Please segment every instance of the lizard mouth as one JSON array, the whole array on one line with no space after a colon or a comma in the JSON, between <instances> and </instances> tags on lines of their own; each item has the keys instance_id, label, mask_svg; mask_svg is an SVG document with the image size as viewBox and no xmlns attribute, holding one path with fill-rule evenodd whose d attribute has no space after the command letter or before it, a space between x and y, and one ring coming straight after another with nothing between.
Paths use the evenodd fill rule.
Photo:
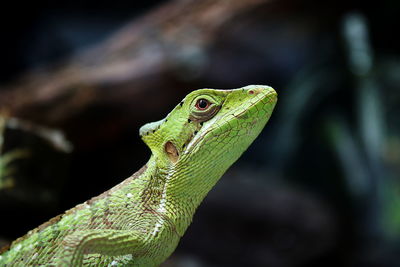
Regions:
<instances>
[{"instance_id":1,"label":"lizard mouth","mask_svg":"<svg viewBox=\"0 0 400 267\"><path fill-rule=\"evenodd\" d=\"M237 118L242 118L246 119L250 115L254 114L254 111L262 113L264 110L267 116L267 120L270 116L272 111L271 104L275 105L275 103L277 100L277 94L272 88L268 88L268 91L262 88L256 88L259 90L249 90L249 94L253 94L254 98L250 99L247 105L237 107L231 114ZM263 117L259 115L258 117Z\"/></svg>"}]
</instances>

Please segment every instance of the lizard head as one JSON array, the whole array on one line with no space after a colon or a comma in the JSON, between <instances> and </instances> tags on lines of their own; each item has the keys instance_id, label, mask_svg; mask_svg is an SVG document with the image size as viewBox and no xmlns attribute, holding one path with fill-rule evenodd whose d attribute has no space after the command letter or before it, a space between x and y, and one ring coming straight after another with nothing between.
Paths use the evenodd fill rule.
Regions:
<instances>
[{"instance_id":1,"label":"lizard head","mask_svg":"<svg viewBox=\"0 0 400 267\"><path fill-rule=\"evenodd\" d=\"M153 155L164 165L179 167L183 165L187 168L205 168L212 173L222 174L233 162L237 160L263 129L272 112L277 100L277 94L271 87L260 85L252 85L241 88L230 90L200 89L190 93L162 120L144 125L139 131L142 138L152 151Z\"/></svg>"}]
</instances>

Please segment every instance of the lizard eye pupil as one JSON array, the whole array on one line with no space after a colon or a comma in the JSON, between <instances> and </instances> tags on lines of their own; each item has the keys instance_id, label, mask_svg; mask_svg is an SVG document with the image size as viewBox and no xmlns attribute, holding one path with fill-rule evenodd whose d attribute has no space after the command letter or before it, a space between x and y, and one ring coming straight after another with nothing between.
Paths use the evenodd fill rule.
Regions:
<instances>
[{"instance_id":1,"label":"lizard eye pupil","mask_svg":"<svg viewBox=\"0 0 400 267\"><path fill-rule=\"evenodd\" d=\"M196 108L199 110L203 110L207 109L210 105L210 102L208 100L204 99L199 99L196 104Z\"/></svg>"}]
</instances>

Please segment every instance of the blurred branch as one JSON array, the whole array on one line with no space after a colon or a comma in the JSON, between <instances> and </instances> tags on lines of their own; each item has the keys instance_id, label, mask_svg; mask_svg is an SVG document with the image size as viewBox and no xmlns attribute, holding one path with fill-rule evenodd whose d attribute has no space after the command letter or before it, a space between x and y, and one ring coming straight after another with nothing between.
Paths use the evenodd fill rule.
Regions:
<instances>
[{"instance_id":1,"label":"blurred branch","mask_svg":"<svg viewBox=\"0 0 400 267\"><path fill-rule=\"evenodd\" d=\"M66 177L67 158L72 151L73 147L71 143L65 138L64 133L60 130L42 126L32 122L8 116L6 112L0 114L0 209L3 213L9 210L22 206L27 209L35 207L38 209L46 209L56 207L59 197L61 189Z\"/></svg>"},{"instance_id":2,"label":"blurred branch","mask_svg":"<svg viewBox=\"0 0 400 267\"><path fill-rule=\"evenodd\" d=\"M12 117L8 117L6 123L7 128L25 130L23 131L29 132L40 137L51 145L56 149L62 152L69 153L74 149L72 143L67 140L63 132L58 129L54 129L36 124L28 121Z\"/></svg>"},{"instance_id":3,"label":"blurred branch","mask_svg":"<svg viewBox=\"0 0 400 267\"><path fill-rule=\"evenodd\" d=\"M347 148L358 153L352 157L364 162L360 165L348 162L350 154L338 153L339 158L347 170L352 167L353 170L345 172L349 183L357 177L354 168L362 165L365 172L357 176L365 181L350 185L349 191L354 191L360 190L352 187L361 187L369 188L363 199L358 199L358 204L364 205L361 211L363 214L362 221L366 222L366 231L361 234L374 244L368 244L368 249L375 249L377 244L384 245L394 241L399 242L400 232L398 205L400 201L399 181L393 175L385 162L385 142L389 140L387 132L387 121L384 115L387 107L385 106L381 96L381 86L377 81L377 68L374 64L373 54L368 35L368 25L364 16L357 13L351 13L344 18L343 25L343 36L345 41L349 66L357 93L356 103L358 109L357 120L358 124L355 132L360 136L361 143L348 143ZM341 141L337 140L335 145L340 153L342 145L348 138L342 134ZM348 133L347 129L342 129L342 133Z\"/></svg>"},{"instance_id":4,"label":"blurred branch","mask_svg":"<svg viewBox=\"0 0 400 267\"><path fill-rule=\"evenodd\" d=\"M175 75L180 79L192 79L201 73L207 63L207 48L218 38L218 34L224 25L239 15L269 0L250 0L246 1L238 0L207 0L203 1L189 0L174 0L161 6L143 17L133 21L106 41L55 66L49 66L30 72L16 82L0 89L0 106L8 109L13 116L40 120L43 124L58 123L88 107L97 104L118 103L118 105L132 105L132 99L147 99L150 91L162 87L165 82L165 74ZM168 99L168 92L160 92L159 99Z\"/></svg>"},{"instance_id":5,"label":"blurred branch","mask_svg":"<svg viewBox=\"0 0 400 267\"><path fill-rule=\"evenodd\" d=\"M359 200L367 197L371 190L371 184L366 179L368 176L368 167L356 141L356 139L352 133L350 128L342 119L332 118L326 123L327 132L332 143L332 146L341 164L346 177L347 187L353 197Z\"/></svg>"}]
</instances>

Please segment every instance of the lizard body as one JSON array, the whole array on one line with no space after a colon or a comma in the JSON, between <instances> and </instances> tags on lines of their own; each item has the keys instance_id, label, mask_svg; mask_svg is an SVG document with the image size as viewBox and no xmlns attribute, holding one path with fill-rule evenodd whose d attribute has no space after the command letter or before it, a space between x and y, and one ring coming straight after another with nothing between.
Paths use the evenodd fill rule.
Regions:
<instances>
[{"instance_id":1,"label":"lizard body","mask_svg":"<svg viewBox=\"0 0 400 267\"><path fill-rule=\"evenodd\" d=\"M52 219L13 242L0 256L0 266L158 266L173 252L190 223L196 209L203 199L227 169L236 161L263 129L272 112L277 100L277 94L271 87L257 85L230 90L199 89L189 94L163 120L143 125L139 134L152 151L152 155L146 165L133 175L118 185L98 196L79 205Z\"/></svg>"}]
</instances>

